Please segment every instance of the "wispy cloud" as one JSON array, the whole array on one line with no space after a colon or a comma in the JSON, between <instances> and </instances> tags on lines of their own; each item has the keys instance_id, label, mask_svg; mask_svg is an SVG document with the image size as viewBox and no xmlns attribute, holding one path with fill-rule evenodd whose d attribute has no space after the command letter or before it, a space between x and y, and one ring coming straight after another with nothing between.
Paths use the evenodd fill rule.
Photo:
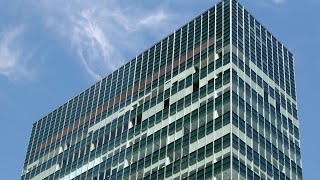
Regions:
<instances>
[{"instance_id":1,"label":"wispy cloud","mask_svg":"<svg viewBox=\"0 0 320 180\"><path fill-rule=\"evenodd\" d=\"M48 28L57 30L61 36L61 40L70 42L71 47L71 53L74 53L86 72L95 80L99 79L111 71L114 70L128 60L128 54L133 56L139 48L145 44L146 37L143 37L145 32L151 29L158 29L152 34L148 34L154 37L158 37L159 31L163 25L167 25L170 21L169 17L173 15L164 8L160 7L146 8L141 8L133 7L125 3L118 2L113 0L97 1L88 3L81 1L77 1L67 4L62 7L54 3L47 2L37 6L44 11L40 12L44 15L45 22Z\"/></svg>"},{"instance_id":2,"label":"wispy cloud","mask_svg":"<svg viewBox=\"0 0 320 180\"><path fill-rule=\"evenodd\" d=\"M72 30L71 28L72 35L71 39L73 44L76 48L77 53L83 65L88 73L95 79L100 79L101 75L97 72L95 72L95 66L99 65L99 66L104 64L107 65L113 69L113 65L108 59L114 51L113 46L108 42L102 29L92 17L92 12L89 10L85 10L80 13L80 15L75 18L72 18Z\"/></svg>"},{"instance_id":3,"label":"wispy cloud","mask_svg":"<svg viewBox=\"0 0 320 180\"><path fill-rule=\"evenodd\" d=\"M18 27L9 28L0 32L0 75L5 77L11 80L18 80L21 78L26 79L31 78L32 74L32 70L28 67L28 62L30 58L30 54L27 53L23 50L22 50L20 42L20 38L24 31L24 28L21 26L16 26Z\"/></svg>"},{"instance_id":4,"label":"wispy cloud","mask_svg":"<svg viewBox=\"0 0 320 180\"><path fill-rule=\"evenodd\" d=\"M147 27L157 26L157 28L160 24L165 22L168 21L171 16L174 16L170 14L163 9L161 9L145 17L140 19L138 22L138 28Z\"/></svg>"}]
</instances>

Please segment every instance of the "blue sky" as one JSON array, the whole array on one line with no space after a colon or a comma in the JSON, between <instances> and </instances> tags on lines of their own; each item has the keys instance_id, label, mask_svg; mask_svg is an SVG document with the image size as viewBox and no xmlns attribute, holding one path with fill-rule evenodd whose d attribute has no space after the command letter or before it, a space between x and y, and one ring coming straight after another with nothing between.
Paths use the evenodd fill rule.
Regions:
<instances>
[{"instance_id":1,"label":"blue sky","mask_svg":"<svg viewBox=\"0 0 320 180\"><path fill-rule=\"evenodd\" d=\"M27 0L0 0L0 144L0 177L7 180L19 178L21 171L33 122L39 119L94 83L100 78L105 76L115 69L181 26L213 5L218 0L164 0L142 1L116 0L71 1ZM306 0L302 1L294 0L239 0L243 5L269 30L294 53L297 85L302 146L302 154L305 179L319 179L320 120L318 113L320 99L319 94L320 85L319 74L320 60L317 54L320 50L320 14L318 10L320 4L320 0Z\"/></svg>"}]
</instances>

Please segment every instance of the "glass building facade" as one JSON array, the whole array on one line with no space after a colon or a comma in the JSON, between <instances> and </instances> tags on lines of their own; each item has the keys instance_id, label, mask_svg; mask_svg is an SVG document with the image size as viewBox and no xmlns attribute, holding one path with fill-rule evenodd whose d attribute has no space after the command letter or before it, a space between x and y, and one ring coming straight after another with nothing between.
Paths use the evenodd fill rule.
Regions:
<instances>
[{"instance_id":1,"label":"glass building facade","mask_svg":"<svg viewBox=\"0 0 320 180\"><path fill-rule=\"evenodd\" d=\"M106 77L33 124L21 179L92 179L96 180L109 179L290 179L295 180L302 179L302 171L299 130L293 56L278 40L235 0L224 0L211 8L133 59Z\"/></svg>"}]
</instances>

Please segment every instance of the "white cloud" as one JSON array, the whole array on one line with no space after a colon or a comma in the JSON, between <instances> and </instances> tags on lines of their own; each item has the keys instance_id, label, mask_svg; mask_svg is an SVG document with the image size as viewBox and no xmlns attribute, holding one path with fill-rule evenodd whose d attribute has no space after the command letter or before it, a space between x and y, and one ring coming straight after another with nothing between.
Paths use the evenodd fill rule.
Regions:
<instances>
[{"instance_id":1,"label":"white cloud","mask_svg":"<svg viewBox=\"0 0 320 180\"><path fill-rule=\"evenodd\" d=\"M157 28L157 30L165 24L169 22L172 15L163 8L156 6L152 8L139 8L136 6L133 7L127 3L120 2L112 0L96 1L92 2L78 1L61 6L64 3L51 2L46 1L41 4L34 3L44 17L46 26L50 29L53 29L61 35L63 41L69 42L72 48L71 53L75 54L80 63L91 77L96 80L99 79L111 71L116 69L126 61L129 60L128 53L132 56L137 53L146 41L146 37L143 37L143 32ZM154 32L151 35L158 37L160 31Z\"/></svg>"},{"instance_id":2,"label":"white cloud","mask_svg":"<svg viewBox=\"0 0 320 180\"><path fill-rule=\"evenodd\" d=\"M72 35L71 39L73 44L76 48L78 54L83 65L88 73L95 79L101 79L101 75L94 71L95 66L99 64L108 64L109 61L107 59L113 51L113 47L111 46L106 38L104 33L100 26L93 20L91 16L92 12L85 10L87 11L82 11L78 17L72 19L73 26L72 29Z\"/></svg>"},{"instance_id":3,"label":"white cloud","mask_svg":"<svg viewBox=\"0 0 320 180\"><path fill-rule=\"evenodd\" d=\"M20 42L20 36L21 36L23 32L23 28L20 26L12 28L9 28L0 32L0 75L5 77L11 80L17 80L21 78L26 79L26 78L30 78L32 74L31 69L27 67L29 66L27 65L29 58L30 60L30 55L29 55L22 50Z\"/></svg>"},{"instance_id":4,"label":"white cloud","mask_svg":"<svg viewBox=\"0 0 320 180\"><path fill-rule=\"evenodd\" d=\"M155 12L155 13L148 16L143 19L142 18L139 22L139 25L148 27L152 26L157 25L165 21L169 18L170 15L162 10L161 10L157 12Z\"/></svg>"}]
</instances>

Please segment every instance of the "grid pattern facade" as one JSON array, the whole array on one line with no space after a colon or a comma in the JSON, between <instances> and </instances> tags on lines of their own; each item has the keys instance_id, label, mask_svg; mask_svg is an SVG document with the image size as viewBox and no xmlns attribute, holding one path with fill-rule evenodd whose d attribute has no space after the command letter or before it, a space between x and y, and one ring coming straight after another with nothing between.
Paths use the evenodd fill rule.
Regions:
<instances>
[{"instance_id":1,"label":"grid pattern facade","mask_svg":"<svg viewBox=\"0 0 320 180\"><path fill-rule=\"evenodd\" d=\"M293 59L293 55L253 17L238 3L234 2L232 6L232 81L232 155L232 174L235 179L294 179L302 179L302 170L300 146L299 127L297 113L297 104L295 86L295 79Z\"/></svg>"},{"instance_id":2,"label":"grid pattern facade","mask_svg":"<svg viewBox=\"0 0 320 180\"><path fill-rule=\"evenodd\" d=\"M33 124L32 130L21 179L176 179L302 179L300 146L293 62L293 55L280 43L236 1L224 0L194 19L88 89Z\"/></svg>"}]
</instances>

